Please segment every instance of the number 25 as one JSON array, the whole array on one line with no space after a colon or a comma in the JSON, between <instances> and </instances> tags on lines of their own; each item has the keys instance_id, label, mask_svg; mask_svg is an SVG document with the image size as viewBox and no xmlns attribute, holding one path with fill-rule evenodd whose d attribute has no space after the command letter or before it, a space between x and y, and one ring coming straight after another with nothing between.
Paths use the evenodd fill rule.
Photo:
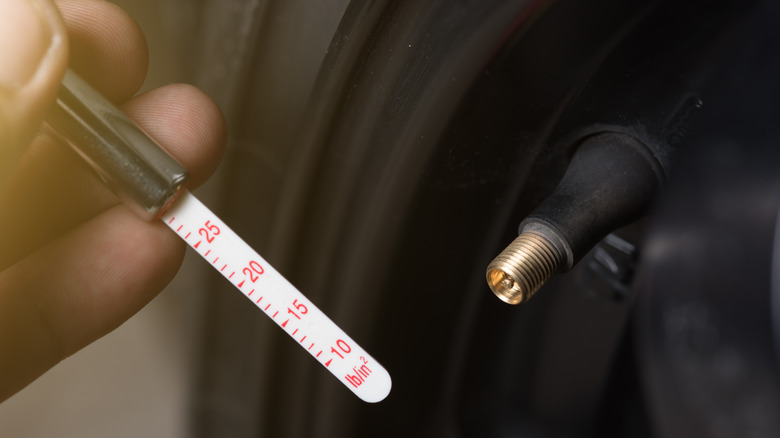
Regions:
<instances>
[{"instance_id":1,"label":"number 25","mask_svg":"<svg viewBox=\"0 0 780 438\"><path fill-rule=\"evenodd\" d=\"M216 236L220 234L220 230L218 226L211 224L208 219L205 224L205 228L199 228L199 234L205 237L208 243L212 243Z\"/></svg>"}]
</instances>

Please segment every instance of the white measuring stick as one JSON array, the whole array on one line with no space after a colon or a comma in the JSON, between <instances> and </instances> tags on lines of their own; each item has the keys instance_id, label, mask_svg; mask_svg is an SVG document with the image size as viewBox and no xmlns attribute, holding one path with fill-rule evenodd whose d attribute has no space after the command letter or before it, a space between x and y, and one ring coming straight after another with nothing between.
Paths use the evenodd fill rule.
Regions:
<instances>
[{"instance_id":1,"label":"white measuring stick","mask_svg":"<svg viewBox=\"0 0 780 438\"><path fill-rule=\"evenodd\" d=\"M215 215L187 190L182 190L174 204L162 215L162 220L260 309L347 387L362 400L373 403L381 401L389 394L391 387L391 378L386 370L333 322Z\"/></svg>"}]
</instances>

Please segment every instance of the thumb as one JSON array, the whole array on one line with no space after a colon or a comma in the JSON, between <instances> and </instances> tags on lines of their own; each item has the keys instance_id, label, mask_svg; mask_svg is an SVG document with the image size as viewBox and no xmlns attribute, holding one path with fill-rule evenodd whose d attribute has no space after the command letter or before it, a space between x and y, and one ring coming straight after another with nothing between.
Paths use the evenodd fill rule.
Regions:
<instances>
[{"instance_id":1,"label":"thumb","mask_svg":"<svg viewBox=\"0 0 780 438\"><path fill-rule=\"evenodd\" d=\"M16 163L40 125L46 111L56 97L60 82L67 66L67 38L64 25L57 9L50 0L0 0L0 188L4 185Z\"/></svg>"}]
</instances>

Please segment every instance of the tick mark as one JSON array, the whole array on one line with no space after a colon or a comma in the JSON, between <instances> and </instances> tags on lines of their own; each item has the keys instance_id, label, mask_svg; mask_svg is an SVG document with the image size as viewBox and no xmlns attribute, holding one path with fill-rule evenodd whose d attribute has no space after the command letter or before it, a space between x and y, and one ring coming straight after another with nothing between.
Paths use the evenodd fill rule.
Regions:
<instances>
[{"instance_id":1,"label":"tick mark","mask_svg":"<svg viewBox=\"0 0 780 438\"><path fill-rule=\"evenodd\" d=\"M329 360L325 363L326 368L327 366L328 368L331 363L333 359L331 359Z\"/></svg>"},{"instance_id":2,"label":"tick mark","mask_svg":"<svg viewBox=\"0 0 780 438\"><path fill-rule=\"evenodd\" d=\"M315 357L317 357L317 358L321 355L323 351L319 351Z\"/></svg>"},{"instance_id":3,"label":"tick mark","mask_svg":"<svg viewBox=\"0 0 780 438\"><path fill-rule=\"evenodd\" d=\"M215 264L216 264L219 259L219 257L216 257L212 263Z\"/></svg>"},{"instance_id":4,"label":"tick mark","mask_svg":"<svg viewBox=\"0 0 780 438\"><path fill-rule=\"evenodd\" d=\"M243 281L241 282L237 285L238 288L242 288L245 283L245 280L241 280ZM251 295L251 292L250 293Z\"/></svg>"},{"instance_id":5,"label":"tick mark","mask_svg":"<svg viewBox=\"0 0 780 438\"><path fill-rule=\"evenodd\" d=\"M235 272L232 272L228 277L228 279L232 279L232 278L235 274Z\"/></svg>"},{"instance_id":6,"label":"tick mark","mask_svg":"<svg viewBox=\"0 0 780 438\"><path fill-rule=\"evenodd\" d=\"M225 270L227 266L227 264L225 264L220 270L221 272Z\"/></svg>"},{"instance_id":7,"label":"tick mark","mask_svg":"<svg viewBox=\"0 0 780 438\"><path fill-rule=\"evenodd\" d=\"M203 241L199 241L192 247L195 249L197 249L200 245L202 242Z\"/></svg>"},{"instance_id":8,"label":"tick mark","mask_svg":"<svg viewBox=\"0 0 780 438\"><path fill-rule=\"evenodd\" d=\"M277 310L273 316L273 318L276 318L279 312Z\"/></svg>"},{"instance_id":9,"label":"tick mark","mask_svg":"<svg viewBox=\"0 0 780 438\"><path fill-rule=\"evenodd\" d=\"M303 343L305 341L306 337L305 335L301 340L300 342Z\"/></svg>"},{"instance_id":10,"label":"tick mark","mask_svg":"<svg viewBox=\"0 0 780 438\"><path fill-rule=\"evenodd\" d=\"M175 217L176 216L172 217L171 218L168 223L168 224L172 224L174 222L175 218Z\"/></svg>"},{"instance_id":11,"label":"tick mark","mask_svg":"<svg viewBox=\"0 0 780 438\"><path fill-rule=\"evenodd\" d=\"M204 257L206 257L210 254L211 250L208 250L204 255Z\"/></svg>"},{"instance_id":12,"label":"tick mark","mask_svg":"<svg viewBox=\"0 0 780 438\"><path fill-rule=\"evenodd\" d=\"M183 227L183 225L180 225L177 230L177 232L180 232Z\"/></svg>"},{"instance_id":13,"label":"tick mark","mask_svg":"<svg viewBox=\"0 0 780 438\"><path fill-rule=\"evenodd\" d=\"M262 296L256 301L257 304L261 303L260 302L263 298ZM254 290L251 292L250 291L250 296L251 294Z\"/></svg>"},{"instance_id":14,"label":"tick mark","mask_svg":"<svg viewBox=\"0 0 780 438\"><path fill-rule=\"evenodd\" d=\"M292 334L294 336L296 333L297 335L298 330L297 328Z\"/></svg>"},{"instance_id":15,"label":"tick mark","mask_svg":"<svg viewBox=\"0 0 780 438\"><path fill-rule=\"evenodd\" d=\"M283 323L282 322L281 327L285 328L288 323L289 323L289 319L287 320Z\"/></svg>"},{"instance_id":16,"label":"tick mark","mask_svg":"<svg viewBox=\"0 0 780 438\"><path fill-rule=\"evenodd\" d=\"M264 310L267 311L268 309L268 307L269 309L271 305L269 303L265 308Z\"/></svg>"},{"instance_id":17,"label":"tick mark","mask_svg":"<svg viewBox=\"0 0 780 438\"><path fill-rule=\"evenodd\" d=\"M309 350L310 350L314 347L315 343L312 343L308 349Z\"/></svg>"},{"instance_id":18,"label":"tick mark","mask_svg":"<svg viewBox=\"0 0 780 438\"><path fill-rule=\"evenodd\" d=\"M255 290L256 289L252 289L248 294L248 296L251 296ZM261 298L257 301L260 302L258 301L262 300L262 297L259 297Z\"/></svg>"},{"instance_id":19,"label":"tick mark","mask_svg":"<svg viewBox=\"0 0 780 438\"><path fill-rule=\"evenodd\" d=\"M187 239L191 236L191 232L187 232L189 233L185 236L185 239Z\"/></svg>"}]
</instances>

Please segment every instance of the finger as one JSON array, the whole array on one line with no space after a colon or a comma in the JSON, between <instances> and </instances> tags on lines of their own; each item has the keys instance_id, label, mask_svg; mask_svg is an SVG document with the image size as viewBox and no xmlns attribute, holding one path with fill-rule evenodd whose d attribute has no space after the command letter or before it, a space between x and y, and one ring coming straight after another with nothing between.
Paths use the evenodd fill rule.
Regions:
<instances>
[{"instance_id":1,"label":"finger","mask_svg":"<svg viewBox=\"0 0 780 438\"><path fill-rule=\"evenodd\" d=\"M181 263L185 245L159 221L151 223L138 220L128 209L119 206L106 211L0 274L0 402L17 391L64 358L113 329L140 309L172 279Z\"/></svg>"},{"instance_id":2,"label":"finger","mask_svg":"<svg viewBox=\"0 0 780 438\"><path fill-rule=\"evenodd\" d=\"M4 0L0 5L0 190L4 186L12 170L41 121L46 110L53 101L66 66L68 54L67 38L64 26L56 9L48 0Z\"/></svg>"},{"instance_id":3,"label":"finger","mask_svg":"<svg viewBox=\"0 0 780 438\"><path fill-rule=\"evenodd\" d=\"M66 147L45 136L40 136L32 146L19 166L19 170L4 195L0 197L0 229L14 229L14 233L0 233L0 269L8 266L39 248L47 242L102 211L118 203L116 199L78 156ZM196 187L208 178L215 169L223 152L226 140L225 123L218 107L204 94L195 88L187 85L171 85L151 91L133 99L122 108L140 127L154 138L191 172L191 187Z\"/></svg>"},{"instance_id":4,"label":"finger","mask_svg":"<svg viewBox=\"0 0 780 438\"><path fill-rule=\"evenodd\" d=\"M135 94L141 86L146 76L148 61L148 48L143 33L134 19L118 6L103 0L57 0L57 5L61 12L69 35L71 48L70 67L104 96L114 102L123 102Z\"/></svg>"},{"instance_id":5,"label":"finger","mask_svg":"<svg viewBox=\"0 0 780 438\"><path fill-rule=\"evenodd\" d=\"M148 134L153 138L190 171L191 177L189 183L189 187L198 187L210 177L216 169L222 156L226 142L226 123L219 108L207 95L195 87L184 84L176 84L159 88L139 96L123 105L122 109Z\"/></svg>"}]
</instances>

